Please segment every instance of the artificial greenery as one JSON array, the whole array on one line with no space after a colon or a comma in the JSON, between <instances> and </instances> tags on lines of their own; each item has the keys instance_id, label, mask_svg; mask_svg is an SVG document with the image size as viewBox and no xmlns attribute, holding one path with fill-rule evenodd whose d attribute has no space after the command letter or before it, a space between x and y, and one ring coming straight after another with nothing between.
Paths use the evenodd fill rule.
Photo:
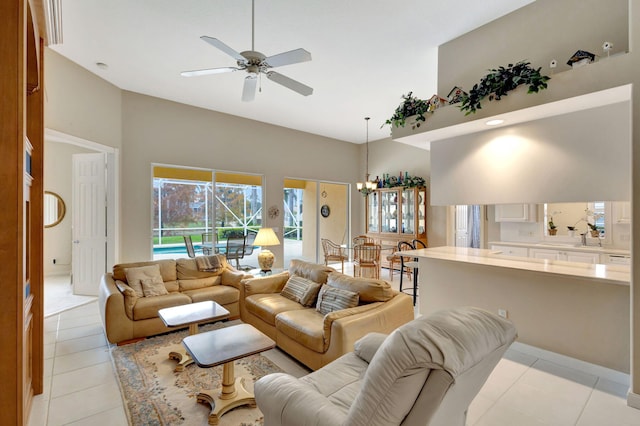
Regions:
<instances>
[{"instance_id":1,"label":"artificial greenery","mask_svg":"<svg viewBox=\"0 0 640 426\"><path fill-rule=\"evenodd\" d=\"M419 121L426 121L425 113L429 112L429 102L412 96L412 92L410 92L406 95L402 95L403 101L396 109L391 118L387 119L381 127L385 125L389 125L397 127L404 127L407 118L411 116L417 115L416 120Z\"/></svg>"},{"instance_id":2,"label":"artificial greenery","mask_svg":"<svg viewBox=\"0 0 640 426\"><path fill-rule=\"evenodd\" d=\"M596 224L592 224L588 222L587 223L587 224L591 230L596 231L598 230L598 228Z\"/></svg>"},{"instance_id":3,"label":"artificial greenery","mask_svg":"<svg viewBox=\"0 0 640 426\"><path fill-rule=\"evenodd\" d=\"M466 111L465 116L475 112L481 108L481 101L488 96L489 100L499 100L509 92L522 84L528 84L528 93L536 93L543 89L547 88L547 82L551 77L540 75L541 68L535 69L531 67L529 62L521 61L515 64L510 64L506 67L501 66L496 69L492 69L479 83L475 84L468 94L462 96L462 101L460 107L460 111Z\"/></svg>"},{"instance_id":4,"label":"artificial greenery","mask_svg":"<svg viewBox=\"0 0 640 426\"><path fill-rule=\"evenodd\" d=\"M557 227L553 222L553 218L551 217L548 223L549 227L549 229L556 229Z\"/></svg>"}]
</instances>

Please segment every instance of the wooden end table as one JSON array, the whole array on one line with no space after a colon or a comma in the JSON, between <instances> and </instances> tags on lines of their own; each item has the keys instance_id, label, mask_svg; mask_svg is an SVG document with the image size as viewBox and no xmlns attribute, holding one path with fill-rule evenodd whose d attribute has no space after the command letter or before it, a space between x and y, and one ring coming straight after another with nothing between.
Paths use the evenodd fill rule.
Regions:
<instances>
[{"instance_id":1,"label":"wooden end table","mask_svg":"<svg viewBox=\"0 0 640 426\"><path fill-rule=\"evenodd\" d=\"M205 322L216 321L228 318L230 314L228 310L213 301L200 302L161 309L157 313L167 327L177 327L189 325L189 335L194 335L198 334L198 325ZM169 359L174 359L178 361L174 371L183 371L185 367L193 362L192 358L188 355L181 344L169 353Z\"/></svg>"},{"instance_id":2,"label":"wooden end table","mask_svg":"<svg viewBox=\"0 0 640 426\"><path fill-rule=\"evenodd\" d=\"M183 344L188 352L199 367L208 368L223 364L223 372L222 385L220 389L208 389L200 391L197 395L197 402L207 403L212 407L208 420L209 425L217 425L221 416L233 408L245 405L256 407L255 396L244 387L243 378L235 378L233 361L274 348L276 343L250 324L241 324L185 337Z\"/></svg>"}]
</instances>

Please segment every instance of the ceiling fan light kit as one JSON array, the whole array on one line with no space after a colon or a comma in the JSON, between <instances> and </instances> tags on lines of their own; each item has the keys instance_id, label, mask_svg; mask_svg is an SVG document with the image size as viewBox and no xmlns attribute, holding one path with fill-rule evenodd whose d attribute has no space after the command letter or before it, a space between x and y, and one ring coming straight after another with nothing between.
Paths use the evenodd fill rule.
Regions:
<instances>
[{"instance_id":1,"label":"ceiling fan light kit","mask_svg":"<svg viewBox=\"0 0 640 426\"><path fill-rule=\"evenodd\" d=\"M254 44L254 16L255 0L252 0L252 50L238 52L221 41L215 38L207 36L199 37L204 41L235 59L238 67L223 67L189 71L185 71L180 74L185 77L190 77L224 73L233 72L243 70L247 72L243 88L242 101L254 101L257 84L257 78L261 73L266 75L268 79L304 96L310 96L313 92L313 88L274 71L270 69L302 62L311 61L311 54L304 49L300 48L267 57L260 52L255 51Z\"/></svg>"}]
</instances>

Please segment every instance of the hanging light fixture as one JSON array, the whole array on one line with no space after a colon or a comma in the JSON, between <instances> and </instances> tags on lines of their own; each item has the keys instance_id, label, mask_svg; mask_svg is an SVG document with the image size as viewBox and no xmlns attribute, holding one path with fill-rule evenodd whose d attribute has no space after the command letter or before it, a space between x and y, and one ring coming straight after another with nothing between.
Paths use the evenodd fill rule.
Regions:
<instances>
[{"instance_id":1,"label":"hanging light fixture","mask_svg":"<svg viewBox=\"0 0 640 426\"><path fill-rule=\"evenodd\" d=\"M369 138L368 133L369 121L370 117L365 117L366 125L366 175L365 182L357 182L356 184L357 190L365 196L372 192L376 187L376 183L369 180L370 175L369 172Z\"/></svg>"}]
</instances>

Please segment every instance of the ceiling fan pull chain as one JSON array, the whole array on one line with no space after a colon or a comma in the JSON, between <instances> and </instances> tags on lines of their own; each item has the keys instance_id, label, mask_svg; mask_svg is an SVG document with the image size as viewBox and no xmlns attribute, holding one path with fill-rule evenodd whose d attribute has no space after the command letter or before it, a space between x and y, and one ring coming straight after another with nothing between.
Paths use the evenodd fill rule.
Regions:
<instances>
[{"instance_id":1,"label":"ceiling fan pull chain","mask_svg":"<svg viewBox=\"0 0 640 426\"><path fill-rule=\"evenodd\" d=\"M262 74L261 72L258 76L259 80L259 86L258 90L260 94L262 91L261 82L262 76L261 78Z\"/></svg>"}]
</instances>

